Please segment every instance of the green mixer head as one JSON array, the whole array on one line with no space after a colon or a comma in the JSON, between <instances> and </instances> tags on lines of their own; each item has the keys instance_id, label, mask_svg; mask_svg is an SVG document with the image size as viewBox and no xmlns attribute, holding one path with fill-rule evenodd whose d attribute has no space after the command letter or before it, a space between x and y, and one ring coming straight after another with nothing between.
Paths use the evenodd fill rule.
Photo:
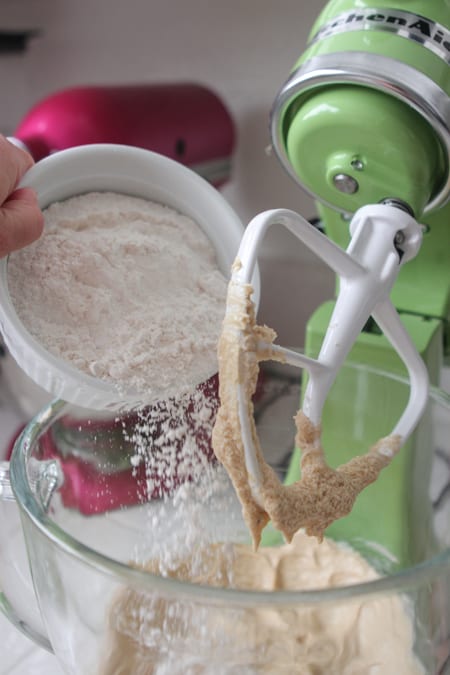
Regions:
<instances>
[{"instance_id":1,"label":"green mixer head","mask_svg":"<svg viewBox=\"0 0 450 675\"><path fill-rule=\"evenodd\" d=\"M309 45L276 99L272 114L271 129L274 148L288 172L321 202L342 212L354 213L360 206L393 197L406 202L417 217L441 207L449 198L450 113L449 109L450 7L447 0L405 1L388 2L381 0L374 4L362 1L334 0L326 6L312 30Z\"/></svg>"},{"instance_id":2,"label":"green mixer head","mask_svg":"<svg viewBox=\"0 0 450 675\"><path fill-rule=\"evenodd\" d=\"M376 90L365 90L353 85L338 85L317 93L302 103L296 112L290 111L292 118L286 133L286 152L294 171L304 185L312 192L316 192L322 200L343 211L352 212L356 207L379 202L386 198L396 197L407 203L415 214L421 214L439 187L437 178L444 173L443 155L434 131L426 121L412 109L390 96ZM312 158L307 163L305 157Z\"/></svg>"}]
</instances>

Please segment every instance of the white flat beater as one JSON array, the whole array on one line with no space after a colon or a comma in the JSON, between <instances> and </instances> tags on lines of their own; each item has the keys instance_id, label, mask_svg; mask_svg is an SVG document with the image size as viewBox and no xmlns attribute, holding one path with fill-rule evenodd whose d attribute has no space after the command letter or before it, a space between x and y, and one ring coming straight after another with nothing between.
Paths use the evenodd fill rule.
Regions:
<instances>
[{"instance_id":1,"label":"white flat beater","mask_svg":"<svg viewBox=\"0 0 450 675\"><path fill-rule=\"evenodd\" d=\"M347 355L371 315L406 365L410 382L410 396L404 412L392 432L403 444L415 428L425 408L428 394L428 376L426 368L389 297L390 292L402 265L417 255L422 241L422 228L411 215L401 208L388 204L365 205L356 212L350 223L351 240L346 252L295 212L282 209L270 210L257 215L249 224L241 241L230 283L235 289L241 286L243 291L251 282L255 268L258 248L268 228L283 225L330 267L339 276L339 291L332 317L317 359L311 358L285 347L261 342L257 345L258 353L267 350L277 354L287 363L307 370L309 376L303 403L303 412L315 426L320 425L323 407L330 389ZM244 373L240 372L237 385L238 416L245 455L245 463L253 496L257 503L261 476L252 429L252 405L245 393ZM238 359L244 348L243 334L237 331ZM392 450L387 446L380 451L390 454ZM233 307L227 304L227 313L233 311Z\"/></svg>"}]
</instances>

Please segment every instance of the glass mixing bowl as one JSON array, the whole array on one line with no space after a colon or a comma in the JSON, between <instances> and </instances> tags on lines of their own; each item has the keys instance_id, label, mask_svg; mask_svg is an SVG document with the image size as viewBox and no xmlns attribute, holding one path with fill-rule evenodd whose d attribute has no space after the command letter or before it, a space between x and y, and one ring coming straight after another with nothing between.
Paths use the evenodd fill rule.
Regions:
<instances>
[{"instance_id":1,"label":"glass mixing bowl","mask_svg":"<svg viewBox=\"0 0 450 675\"><path fill-rule=\"evenodd\" d=\"M291 589L267 592L253 579L251 589L220 588L182 580L140 568L141 561L156 560L166 540L195 552L205 541L246 542L248 536L232 489L224 477L218 491L208 488L209 477L221 474L213 465L205 429L186 427L186 438L172 434L176 440L173 458L181 455L187 437L199 443L203 491L197 492L189 469L177 474L184 497L169 497L170 489L162 481L159 492L147 466L142 474L133 437L136 417L107 418L56 400L35 417L16 442L10 466L4 462L0 482L0 573L2 609L19 628L56 654L64 672L88 675L136 675L192 673L237 674L272 673L404 675L387 663L361 671L358 654L366 641L401 640L385 633L393 628L383 615L384 600L399 599L410 624L415 653L427 675L450 672L450 399L446 393L432 388L425 417L411 445L400 451L412 453L412 461L402 467L406 475L398 486L381 479L367 489L368 502L379 503L387 489L398 489L408 517L397 525L409 547L408 554L400 558L387 549L382 527L369 527L381 516L357 505L348 519L347 542L377 569L377 579L343 586L338 578L332 588ZM339 412L345 387L345 436L352 450L368 440L363 433L379 420L380 436L396 401L407 397L408 385L402 378L349 364L342 370L326 405ZM292 415L299 400L298 378L275 371L264 374L256 403L256 419L264 451L278 466L293 447ZM335 626L345 621L346 610L359 602L357 616L373 617L364 641L352 623L347 638L348 663L337 667L337 647L328 636ZM299 635L305 616L319 637ZM195 519L198 533L193 539L189 525ZM298 637L286 646L286 632ZM151 443L153 432L147 428L146 442Z\"/></svg>"}]
</instances>

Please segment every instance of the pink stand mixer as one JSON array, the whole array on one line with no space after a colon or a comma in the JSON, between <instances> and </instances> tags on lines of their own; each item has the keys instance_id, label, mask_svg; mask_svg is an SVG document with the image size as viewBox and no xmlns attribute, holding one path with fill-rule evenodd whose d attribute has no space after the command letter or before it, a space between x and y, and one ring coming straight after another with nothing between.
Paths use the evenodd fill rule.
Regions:
<instances>
[{"instance_id":1,"label":"pink stand mixer","mask_svg":"<svg viewBox=\"0 0 450 675\"><path fill-rule=\"evenodd\" d=\"M54 152L77 146L98 143L111 143L135 146L154 151L185 164L216 186L221 184L229 178L235 135L233 122L224 104L218 96L206 87L196 84L174 84L76 87L52 94L36 104L17 127L13 140L27 149L36 161Z\"/></svg>"}]
</instances>

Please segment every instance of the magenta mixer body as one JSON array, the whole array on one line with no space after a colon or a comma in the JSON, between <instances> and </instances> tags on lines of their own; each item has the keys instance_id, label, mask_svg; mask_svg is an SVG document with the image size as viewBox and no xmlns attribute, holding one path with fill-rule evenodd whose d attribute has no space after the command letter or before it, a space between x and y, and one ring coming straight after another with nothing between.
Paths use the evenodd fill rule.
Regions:
<instances>
[{"instance_id":1,"label":"magenta mixer body","mask_svg":"<svg viewBox=\"0 0 450 675\"><path fill-rule=\"evenodd\" d=\"M157 152L187 165L215 185L221 185L229 176L235 137L233 121L226 107L220 98L208 88L197 84L150 84L85 86L70 88L50 95L34 105L17 127L14 137L24 145L37 161L54 152L76 146L97 143L112 143L136 146Z\"/></svg>"}]
</instances>

